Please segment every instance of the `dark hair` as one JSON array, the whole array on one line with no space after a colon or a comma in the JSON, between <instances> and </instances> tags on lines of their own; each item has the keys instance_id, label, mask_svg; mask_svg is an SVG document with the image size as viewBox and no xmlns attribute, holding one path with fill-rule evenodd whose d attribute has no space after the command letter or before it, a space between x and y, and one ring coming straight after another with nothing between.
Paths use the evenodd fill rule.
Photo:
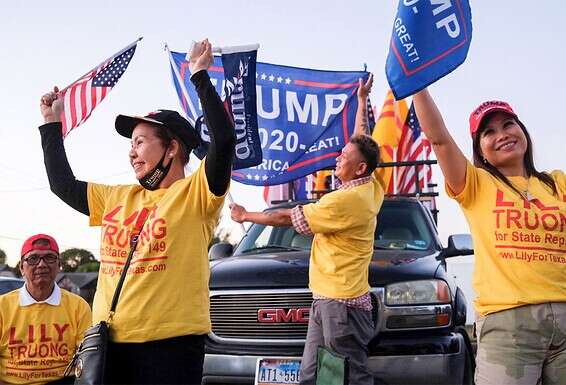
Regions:
<instances>
[{"instance_id":1,"label":"dark hair","mask_svg":"<svg viewBox=\"0 0 566 385\"><path fill-rule=\"evenodd\" d=\"M377 144L372 137L368 135L363 134L361 135L355 135L350 138L350 143L355 144L362 156L367 166L367 170L366 175L370 175L376 168L378 163L379 157L379 148Z\"/></svg>"},{"instance_id":2,"label":"dark hair","mask_svg":"<svg viewBox=\"0 0 566 385\"><path fill-rule=\"evenodd\" d=\"M152 126L155 128L154 132L157 137L166 147L170 144L173 139L179 144L179 146L181 153L181 161L184 166L188 164L190 155L190 150L184 142L168 128L165 126Z\"/></svg>"},{"instance_id":3,"label":"dark hair","mask_svg":"<svg viewBox=\"0 0 566 385\"><path fill-rule=\"evenodd\" d=\"M515 191L519 196L524 197L511 182L494 166L487 162L483 162L483 156L480 145L480 141L481 135L485 129L488 121L496 112L492 112L483 117L477 132L473 137L473 156L474 165L487 171ZM528 177L534 176L549 187L556 197L558 194L557 188L555 183L551 176L547 173L537 171L534 165L533 152L533 146L531 138L525 126L516 116L514 119L521 128L527 140L527 148L523 160Z\"/></svg>"}]
</instances>

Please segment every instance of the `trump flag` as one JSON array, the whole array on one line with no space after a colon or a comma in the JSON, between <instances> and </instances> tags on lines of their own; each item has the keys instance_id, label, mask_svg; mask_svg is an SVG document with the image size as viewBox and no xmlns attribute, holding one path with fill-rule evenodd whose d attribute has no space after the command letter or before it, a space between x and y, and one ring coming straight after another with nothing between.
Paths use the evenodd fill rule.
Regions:
<instances>
[{"instance_id":1,"label":"trump flag","mask_svg":"<svg viewBox=\"0 0 566 385\"><path fill-rule=\"evenodd\" d=\"M235 170L232 175L233 179L244 184L264 186L286 183L324 168L335 166L335 160L343 146L347 143L353 130L357 104L356 92L359 78L366 80L370 73L363 71L326 71L293 67L257 62L255 74L257 98L257 114L259 141L262 151L262 162L256 166ZM174 82L178 95L183 105L180 83L185 85L197 115L201 113L197 95L189 81L188 64L185 59L186 53L170 52L172 72L178 71L180 82ZM220 94L225 88L225 70L220 57L215 57L214 65L208 69L211 80Z\"/></svg>"},{"instance_id":2,"label":"trump flag","mask_svg":"<svg viewBox=\"0 0 566 385\"><path fill-rule=\"evenodd\" d=\"M389 84L397 100L402 99L419 91L457 68L466 59L472 36L471 12L468 0L400 0L394 22L389 52L386 63L386 73Z\"/></svg>"}]
</instances>

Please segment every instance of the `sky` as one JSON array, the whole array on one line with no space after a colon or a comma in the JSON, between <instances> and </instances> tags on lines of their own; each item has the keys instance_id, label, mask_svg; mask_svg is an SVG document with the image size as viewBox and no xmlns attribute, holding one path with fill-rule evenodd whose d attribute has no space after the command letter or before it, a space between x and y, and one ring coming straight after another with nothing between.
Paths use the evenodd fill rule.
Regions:
<instances>
[{"instance_id":1,"label":"sky","mask_svg":"<svg viewBox=\"0 0 566 385\"><path fill-rule=\"evenodd\" d=\"M19 251L25 238L39 232L50 234L58 240L61 248L79 247L88 249L98 257L99 227L89 227L87 217L75 211L49 191L38 129L42 121L39 106L39 97L56 85L65 86L94 66L140 36L144 36L126 73L86 123L70 134L65 143L70 163L78 179L108 184L136 183L128 158L129 142L114 131L114 119L117 114L144 114L159 108L180 109L163 47L166 41L172 50L187 51L190 41L207 37L214 45L223 46L259 43L258 60L271 63L330 70L362 70L364 63L376 75L371 100L380 109L387 90L384 67L398 1L358 1L310 0L214 2L128 0L91 2L62 0L54 2L3 2L0 6L0 85L0 248L8 254L8 263L13 265L19 260ZM464 64L429 88L458 144L467 156L471 156L471 140L468 135L468 116L472 109L485 100L502 99L509 101L529 130L534 141L535 163L539 170L566 169L562 155L566 136L560 113L564 107L566 84L564 42L561 26L566 16L566 3L558 0L527 1L523 0L471 0L473 36L468 57ZM449 234L470 232L458 206L441 189L438 201L440 237L445 243ZM232 183L231 193L234 200L253 210L263 210L262 188ZM236 239L241 236L241 228L225 217L221 223ZM433 180L443 187L441 171L436 166L433 170Z\"/></svg>"}]
</instances>

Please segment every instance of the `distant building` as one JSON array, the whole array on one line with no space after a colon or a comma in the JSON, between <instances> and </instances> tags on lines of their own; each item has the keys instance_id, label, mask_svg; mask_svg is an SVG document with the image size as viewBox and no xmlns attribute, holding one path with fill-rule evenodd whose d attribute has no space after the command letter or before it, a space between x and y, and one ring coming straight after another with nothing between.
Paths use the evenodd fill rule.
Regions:
<instances>
[{"instance_id":1,"label":"distant building","mask_svg":"<svg viewBox=\"0 0 566 385\"><path fill-rule=\"evenodd\" d=\"M92 306L94 295L96 290L98 273L94 272L79 273L75 272L67 272L63 273L59 273L56 278L57 285L62 288L81 296Z\"/></svg>"}]
</instances>

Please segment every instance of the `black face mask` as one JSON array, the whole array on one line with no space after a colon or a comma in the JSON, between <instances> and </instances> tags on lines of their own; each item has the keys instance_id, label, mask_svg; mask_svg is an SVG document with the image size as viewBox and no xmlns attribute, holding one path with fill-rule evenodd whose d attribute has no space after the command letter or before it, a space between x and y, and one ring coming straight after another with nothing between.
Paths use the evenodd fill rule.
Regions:
<instances>
[{"instance_id":1,"label":"black face mask","mask_svg":"<svg viewBox=\"0 0 566 385\"><path fill-rule=\"evenodd\" d=\"M153 170L152 170L139 180L140 184L146 189L152 191L157 189L161 183L168 173L173 162L172 158L167 166L163 165L167 152L166 149L164 153L158 164L157 164Z\"/></svg>"}]
</instances>

